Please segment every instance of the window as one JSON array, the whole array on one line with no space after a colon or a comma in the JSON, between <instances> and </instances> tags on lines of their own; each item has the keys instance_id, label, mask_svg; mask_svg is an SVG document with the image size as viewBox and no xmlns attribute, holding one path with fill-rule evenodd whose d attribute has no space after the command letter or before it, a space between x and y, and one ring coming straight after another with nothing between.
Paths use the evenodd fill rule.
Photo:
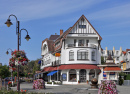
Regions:
<instances>
[{"instance_id":1,"label":"window","mask_svg":"<svg viewBox=\"0 0 130 94\"><path fill-rule=\"evenodd\" d=\"M69 51L69 60L74 60L74 52L73 51Z\"/></svg>"},{"instance_id":2,"label":"window","mask_svg":"<svg viewBox=\"0 0 130 94\"><path fill-rule=\"evenodd\" d=\"M79 41L78 46L84 46L84 40L82 39L80 40Z\"/></svg>"},{"instance_id":3,"label":"window","mask_svg":"<svg viewBox=\"0 0 130 94\"><path fill-rule=\"evenodd\" d=\"M116 51L116 55L118 55L118 51Z\"/></svg>"},{"instance_id":4,"label":"window","mask_svg":"<svg viewBox=\"0 0 130 94\"><path fill-rule=\"evenodd\" d=\"M117 57L116 59L118 62L119 58L119 57Z\"/></svg>"},{"instance_id":5,"label":"window","mask_svg":"<svg viewBox=\"0 0 130 94\"><path fill-rule=\"evenodd\" d=\"M77 53L77 60L87 60L88 58L88 52L86 51L80 51L80 49Z\"/></svg>"},{"instance_id":6,"label":"window","mask_svg":"<svg viewBox=\"0 0 130 94\"><path fill-rule=\"evenodd\" d=\"M89 40L86 40L86 46L88 47Z\"/></svg>"},{"instance_id":7,"label":"window","mask_svg":"<svg viewBox=\"0 0 130 94\"><path fill-rule=\"evenodd\" d=\"M76 70L75 69L71 69L69 72L69 80L72 81L77 81L76 76Z\"/></svg>"},{"instance_id":8,"label":"window","mask_svg":"<svg viewBox=\"0 0 130 94\"><path fill-rule=\"evenodd\" d=\"M74 46L76 46L76 39L74 39Z\"/></svg>"},{"instance_id":9,"label":"window","mask_svg":"<svg viewBox=\"0 0 130 94\"><path fill-rule=\"evenodd\" d=\"M86 28L86 25L79 25L79 28Z\"/></svg>"},{"instance_id":10,"label":"window","mask_svg":"<svg viewBox=\"0 0 130 94\"><path fill-rule=\"evenodd\" d=\"M44 44L43 49L44 50L48 47L46 46L48 45Z\"/></svg>"},{"instance_id":11,"label":"window","mask_svg":"<svg viewBox=\"0 0 130 94\"><path fill-rule=\"evenodd\" d=\"M95 52L93 50L92 55L92 60L95 60Z\"/></svg>"}]
</instances>

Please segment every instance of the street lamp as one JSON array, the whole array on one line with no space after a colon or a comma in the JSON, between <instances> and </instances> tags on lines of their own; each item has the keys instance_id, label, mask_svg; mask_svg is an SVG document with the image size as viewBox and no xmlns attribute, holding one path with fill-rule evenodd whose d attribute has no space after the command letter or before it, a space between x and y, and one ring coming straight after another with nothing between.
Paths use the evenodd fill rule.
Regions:
<instances>
[{"instance_id":1,"label":"street lamp","mask_svg":"<svg viewBox=\"0 0 130 94\"><path fill-rule=\"evenodd\" d=\"M12 49L8 48L10 49L7 49L6 54L8 55L9 54L8 50L11 50L11 54L13 52Z\"/></svg>"},{"instance_id":2,"label":"street lamp","mask_svg":"<svg viewBox=\"0 0 130 94\"><path fill-rule=\"evenodd\" d=\"M30 35L29 37L28 32L26 29L21 29L20 31L20 27L18 26L20 26L20 22L18 21L16 16L12 14L10 15L9 16L6 22L5 23L9 28L12 24L13 25L10 19L11 15L12 16L16 18L16 33L18 37L17 39L18 41L17 47L19 52L19 47L21 44L21 31L24 30L28 33L27 34L25 38L27 41L30 39ZM19 76L19 66L18 64L17 71L17 78L18 76L17 80L18 78L17 87L17 91L20 91ZM8 52L7 53L8 55Z\"/></svg>"},{"instance_id":3,"label":"street lamp","mask_svg":"<svg viewBox=\"0 0 130 94\"><path fill-rule=\"evenodd\" d=\"M13 67L11 67L11 72L12 84L13 82L13 77L12 73L13 71ZM10 49L7 49L6 54L8 55L9 54L8 50L10 50L12 54L12 51L13 53L12 49L8 48Z\"/></svg>"}]
</instances>

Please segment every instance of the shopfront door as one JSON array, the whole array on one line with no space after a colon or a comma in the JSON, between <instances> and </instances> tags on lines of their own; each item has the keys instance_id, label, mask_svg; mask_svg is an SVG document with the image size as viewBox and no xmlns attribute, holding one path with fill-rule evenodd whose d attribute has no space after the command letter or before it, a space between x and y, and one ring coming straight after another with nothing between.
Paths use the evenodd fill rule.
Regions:
<instances>
[{"instance_id":1,"label":"shopfront door","mask_svg":"<svg viewBox=\"0 0 130 94\"><path fill-rule=\"evenodd\" d=\"M86 82L86 70L85 69L81 69L79 73L79 78L80 82Z\"/></svg>"}]
</instances>

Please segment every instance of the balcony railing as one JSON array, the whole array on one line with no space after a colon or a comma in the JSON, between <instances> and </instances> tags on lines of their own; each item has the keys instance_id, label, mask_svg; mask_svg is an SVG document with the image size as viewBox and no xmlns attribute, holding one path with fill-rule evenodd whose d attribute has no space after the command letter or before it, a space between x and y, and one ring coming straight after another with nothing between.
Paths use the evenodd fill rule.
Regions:
<instances>
[{"instance_id":1,"label":"balcony railing","mask_svg":"<svg viewBox=\"0 0 130 94\"><path fill-rule=\"evenodd\" d=\"M75 44L68 44L68 47L75 47Z\"/></svg>"},{"instance_id":2,"label":"balcony railing","mask_svg":"<svg viewBox=\"0 0 130 94\"><path fill-rule=\"evenodd\" d=\"M97 46L93 44L87 43L89 44L84 44L80 43L79 45L78 43L78 46L75 45L77 44L66 44L66 47L85 47L97 48Z\"/></svg>"},{"instance_id":3,"label":"balcony railing","mask_svg":"<svg viewBox=\"0 0 130 94\"><path fill-rule=\"evenodd\" d=\"M53 62L52 65L52 66L56 66L61 64L61 60L57 60Z\"/></svg>"}]
</instances>

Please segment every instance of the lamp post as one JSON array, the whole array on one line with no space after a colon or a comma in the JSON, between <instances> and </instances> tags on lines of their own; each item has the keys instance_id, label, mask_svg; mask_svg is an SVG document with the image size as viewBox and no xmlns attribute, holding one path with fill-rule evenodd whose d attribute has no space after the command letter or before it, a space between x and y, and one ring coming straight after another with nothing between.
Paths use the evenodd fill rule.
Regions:
<instances>
[{"instance_id":1,"label":"lamp post","mask_svg":"<svg viewBox=\"0 0 130 94\"><path fill-rule=\"evenodd\" d=\"M20 31L20 23L15 15L11 14L11 15L10 14L6 22L5 23L9 28L12 24L13 25L10 19L11 16L15 17L16 19L16 35L18 36L17 41L18 41L17 48L19 52L19 46L21 46L21 31L24 30L28 33L27 34L25 38L27 41L30 39L30 35L29 37L28 32L26 29L21 29ZM17 86L17 91L20 91L19 76L19 64L17 67L17 81L18 79Z\"/></svg>"},{"instance_id":2,"label":"lamp post","mask_svg":"<svg viewBox=\"0 0 130 94\"><path fill-rule=\"evenodd\" d=\"M13 78L12 71L13 73L13 68L11 66L11 72L12 84L13 82ZM8 50L10 50L12 54L12 51L13 53L12 49L8 48L10 49L7 49L6 54L8 55L9 54Z\"/></svg>"}]
</instances>

